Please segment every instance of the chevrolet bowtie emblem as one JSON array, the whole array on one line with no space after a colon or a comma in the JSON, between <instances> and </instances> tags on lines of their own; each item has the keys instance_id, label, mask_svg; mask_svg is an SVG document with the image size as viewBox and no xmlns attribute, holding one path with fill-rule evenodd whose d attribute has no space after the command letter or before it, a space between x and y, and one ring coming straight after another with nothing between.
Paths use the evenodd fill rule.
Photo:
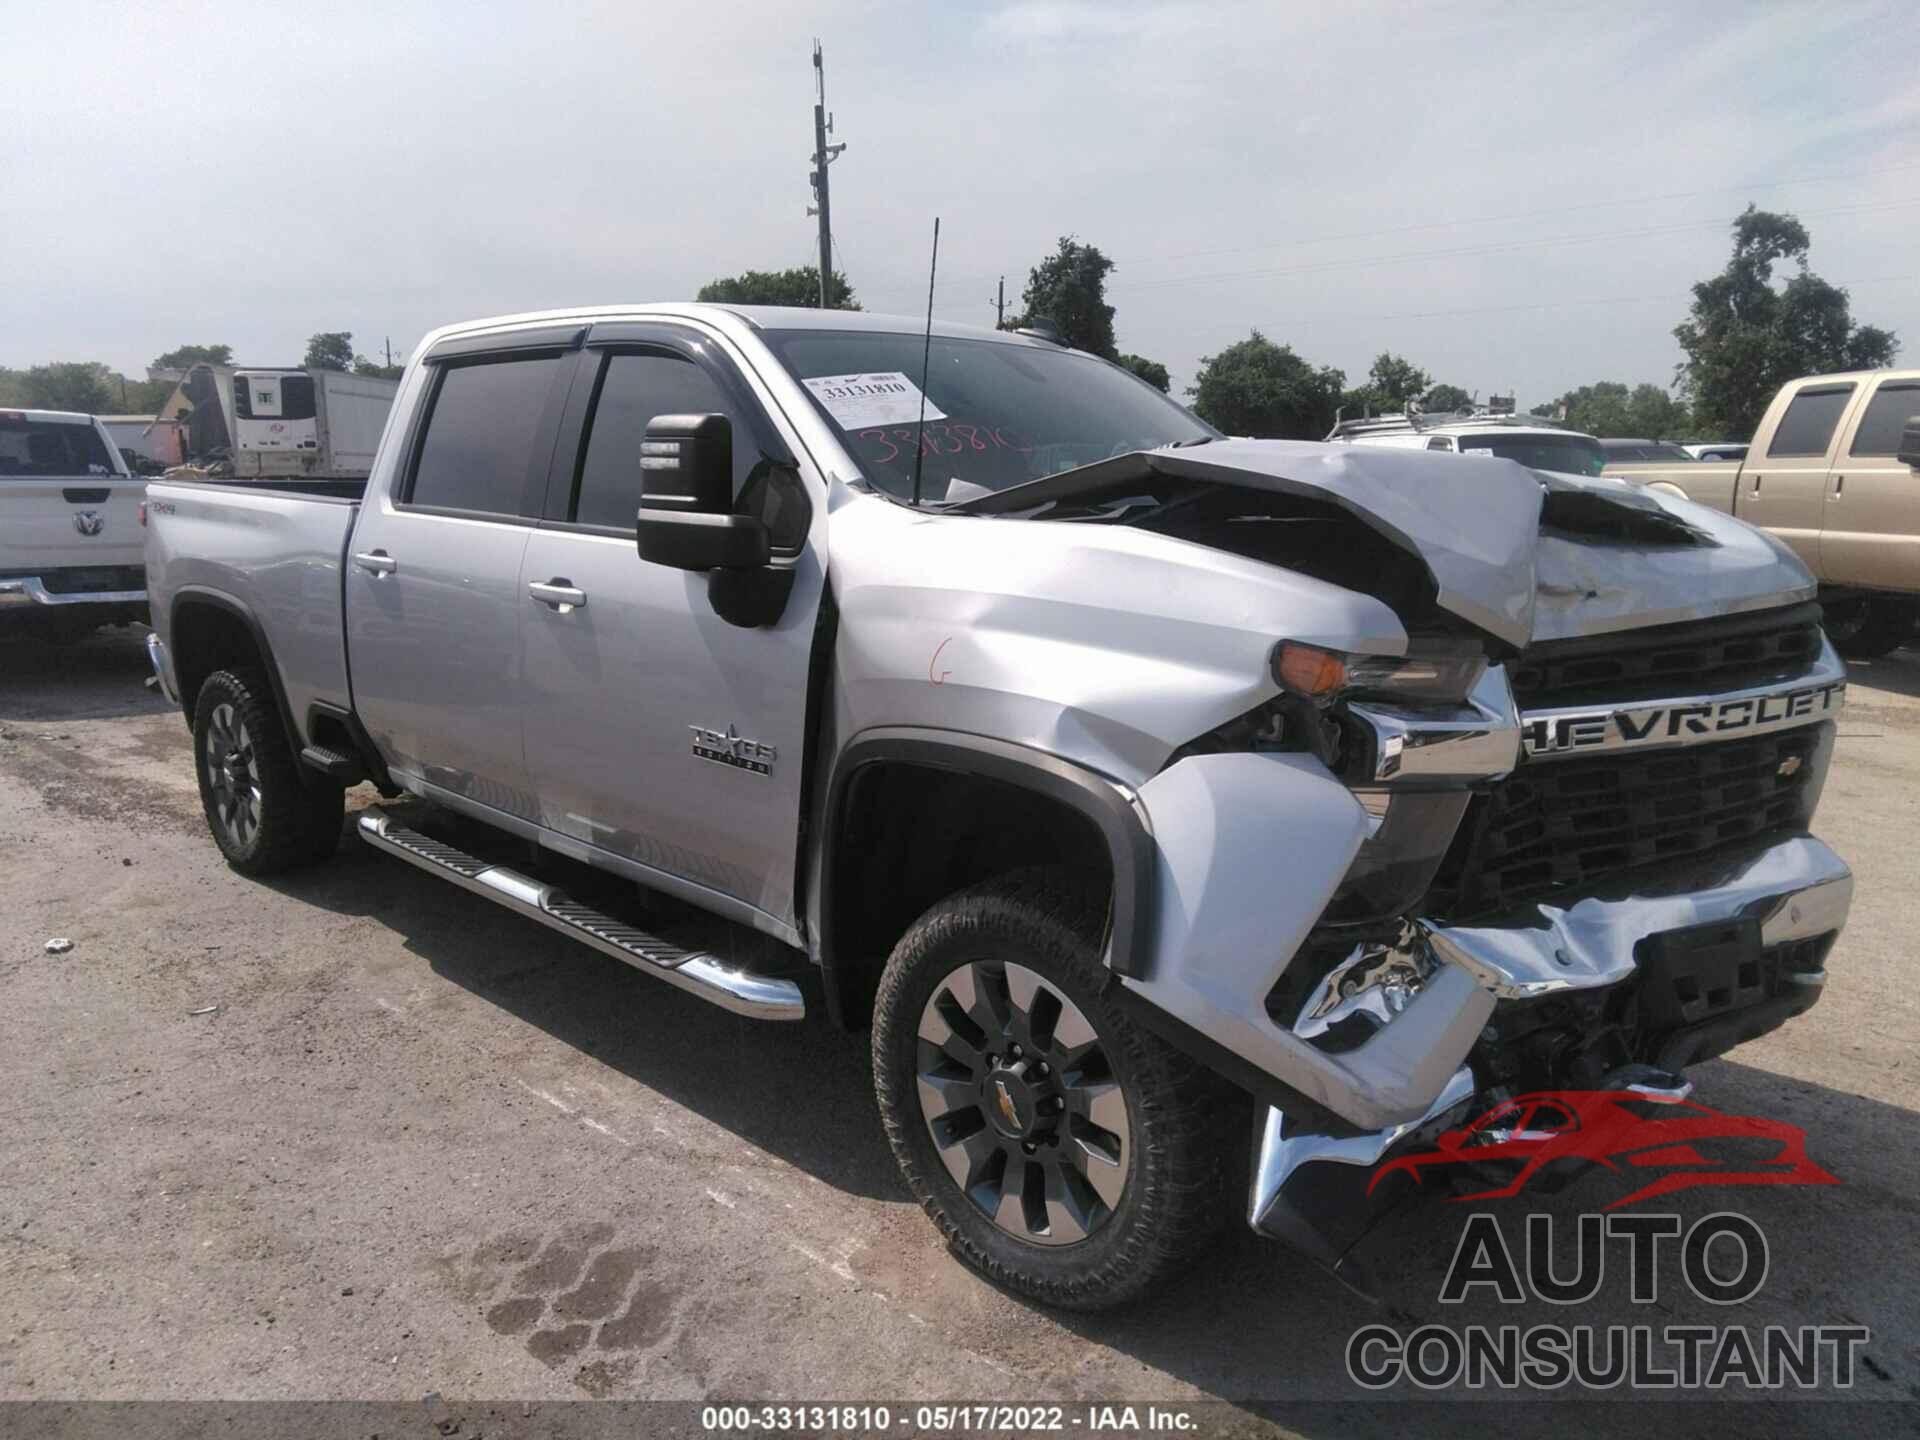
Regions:
<instances>
[{"instance_id":1,"label":"chevrolet bowtie emblem","mask_svg":"<svg viewBox=\"0 0 1920 1440\"><path fill-rule=\"evenodd\" d=\"M1015 1102L1011 1093L1003 1080L995 1080L998 1108L1008 1124L1016 1130L1022 1128L1022 1122Z\"/></svg>"}]
</instances>

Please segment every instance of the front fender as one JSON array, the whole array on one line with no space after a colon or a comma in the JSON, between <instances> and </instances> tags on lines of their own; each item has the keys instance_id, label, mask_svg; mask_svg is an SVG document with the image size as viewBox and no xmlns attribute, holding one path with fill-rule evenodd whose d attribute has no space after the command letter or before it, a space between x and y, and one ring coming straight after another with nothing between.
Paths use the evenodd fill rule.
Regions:
<instances>
[{"instance_id":1,"label":"front fender","mask_svg":"<svg viewBox=\"0 0 1920 1440\"><path fill-rule=\"evenodd\" d=\"M1492 1011L1494 997L1459 966L1443 965L1393 1022L1351 1051L1327 1054L1269 1016L1265 1000L1329 903L1368 832L1368 818L1350 791L1317 760L1298 754L1234 753L1185 758L1140 788L1139 796L1155 841L1154 937L1143 974L1123 978L1130 996L1175 1022L1167 1030L1209 1063L1259 1092L1280 1089L1301 1096L1363 1130L1378 1130L1423 1116L1457 1071Z\"/></svg>"}]
</instances>

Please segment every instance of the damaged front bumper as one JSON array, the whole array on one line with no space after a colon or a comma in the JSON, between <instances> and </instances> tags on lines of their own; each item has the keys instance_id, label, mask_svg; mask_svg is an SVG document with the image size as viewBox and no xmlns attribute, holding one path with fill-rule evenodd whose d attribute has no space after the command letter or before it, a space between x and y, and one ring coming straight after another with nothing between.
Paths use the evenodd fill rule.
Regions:
<instances>
[{"instance_id":1,"label":"damaged front bumper","mask_svg":"<svg viewBox=\"0 0 1920 1440\"><path fill-rule=\"evenodd\" d=\"M1583 898L1566 906L1539 903L1495 921L1470 926L1416 924L1405 944L1423 948L1440 972L1470 976L1490 1010L1496 1002L1523 1002L1635 982L1646 942L1673 933L1724 923L1751 924L1762 956L1776 957L1777 986L1751 1004L1706 1015L1672 1030L1656 1060L1671 1070L1772 1028L1816 1001L1824 984L1825 943L1844 926L1854 886L1849 868L1821 841L1802 835L1673 874L1656 883ZM1467 1063L1468 1050L1419 1115L1358 1133L1331 1134L1265 1106L1256 1137L1249 1221L1261 1233L1296 1246L1337 1268L1376 1218L1369 1193L1373 1173L1395 1154L1429 1140L1437 1129L1471 1116L1483 1088ZM1398 1020L1391 1003L1372 999L1380 984L1391 984L1391 969L1377 965L1368 974L1390 977L1341 995L1335 1005L1357 1008L1374 1002L1389 1018L1368 1046L1392 1034ZM1309 1004L1294 1029L1305 1038L1326 1028L1326 997Z\"/></svg>"},{"instance_id":2,"label":"damaged front bumper","mask_svg":"<svg viewBox=\"0 0 1920 1440\"><path fill-rule=\"evenodd\" d=\"M1633 995L1638 1003L1631 1033L1607 1021L1626 1056L1588 1056L1582 1089L1626 1060L1671 1071L1774 1028L1818 999L1825 955L1846 917L1853 887L1849 869L1826 845L1801 832L1596 883L1581 895L1529 902L1464 924L1413 914L1394 939L1360 942L1301 998L1298 977L1279 983L1310 938L1324 946L1328 900L1369 870L1362 852L1393 820L1378 818L1317 759L1292 753L1239 752L1189 757L1152 778L1138 793L1157 848L1156 941L1146 973L1121 977L1144 1017L1249 1089L1261 1106L1250 1208L1252 1226L1337 1266L1370 1223L1369 1182L1377 1167L1506 1081L1485 1062L1502 1054L1504 1025L1530 1022L1546 1006L1591 992L1586 1016L1599 1023L1603 992ZM1508 769L1497 743L1513 743L1518 716L1491 706L1452 730L1376 751L1374 759L1441 791L1474 766ZM1832 750L1829 724L1807 753L1810 807Z\"/></svg>"}]
</instances>

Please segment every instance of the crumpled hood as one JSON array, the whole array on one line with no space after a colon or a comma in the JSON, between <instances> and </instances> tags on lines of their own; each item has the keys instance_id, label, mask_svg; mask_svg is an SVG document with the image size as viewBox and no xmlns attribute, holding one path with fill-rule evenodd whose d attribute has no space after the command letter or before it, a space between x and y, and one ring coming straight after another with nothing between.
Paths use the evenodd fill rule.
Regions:
<instances>
[{"instance_id":1,"label":"crumpled hood","mask_svg":"<svg viewBox=\"0 0 1920 1440\"><path fill-rule=\"evenodd\" d=\"M1423 562L1435 582L1439 606L1519 650L1533 639L1611 631L1796 602L1813 594L1814 580L1788 548L1746 524L1700 506L1613 480L1536 472L1509 460L1317 442L1229 440L1192 448L1137 452L954 506L960 513L1013 513L1103 493L1118 495L1152 477L1184 478L1332 502Z\"/></svg>"}]
</instances>

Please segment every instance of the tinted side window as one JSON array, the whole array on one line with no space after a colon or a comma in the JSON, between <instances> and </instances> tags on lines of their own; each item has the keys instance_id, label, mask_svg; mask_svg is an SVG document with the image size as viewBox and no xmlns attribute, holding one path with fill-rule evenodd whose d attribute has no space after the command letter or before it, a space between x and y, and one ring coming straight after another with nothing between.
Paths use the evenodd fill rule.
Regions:
<instances>
[{"instance_id":1,"label":"tinted side window","mask_svg":"<svg viewBox=\"0 0 1920 1440\"><path fill-rule=\"evenodd\" d=\"M530 513L529 499L534 480L534 448L559 362L558 356L543 356L445 366L426 424L408 497L411 504L506 515Z\"/></svg>"},{"instance_id":2,"label":"tinted side window","mask_svg":"<svg viewBox=\"0 0 1920 1440\"><path fill-rule=\"evenodd\" d=\"M712 376L691 360L660 353L609 355L605 361L582 459L572 518L578 523L630 528L635 524L640 494L639 450L646 425L655 415L721 413L732 422L735 495L757 458L752 432Z\"/></svg>"},{"instance_id":3,"label":"tinted side window","mask_svg":"<svg viewBox=\"0 0 1920 1440\"><path fill-rule=\"evenodd\" d=\"M1883 383L1868 404L1848 453L1856 456L1893 455L1898 453L1901 433L1908 419L1920 415L1920 383Z\"/></svg>"},{"instance_id":4,"label":"tinted side window","mask_svg":"<svg viewBox=\"0 0 1920 1440\"><path fill-rule=\"evenodd\" d=\"M1802 390L1790 403L1772 439L1767 452L1769 457L1824 456L1838 421L1853 392L1852 384L1838 387Z\"/></svg>"},{"instance_id":5,"label":"tinted side window","mask_svg":"<svg viewBox=\"0 0 1920 1440\"><path fill-rule=\"evenodd\" d=\"M93 425L29 420L22 416L0 416L0 476L29 476L52 477L114 474L111 458Z\"/></svg>"}]
</instances>

